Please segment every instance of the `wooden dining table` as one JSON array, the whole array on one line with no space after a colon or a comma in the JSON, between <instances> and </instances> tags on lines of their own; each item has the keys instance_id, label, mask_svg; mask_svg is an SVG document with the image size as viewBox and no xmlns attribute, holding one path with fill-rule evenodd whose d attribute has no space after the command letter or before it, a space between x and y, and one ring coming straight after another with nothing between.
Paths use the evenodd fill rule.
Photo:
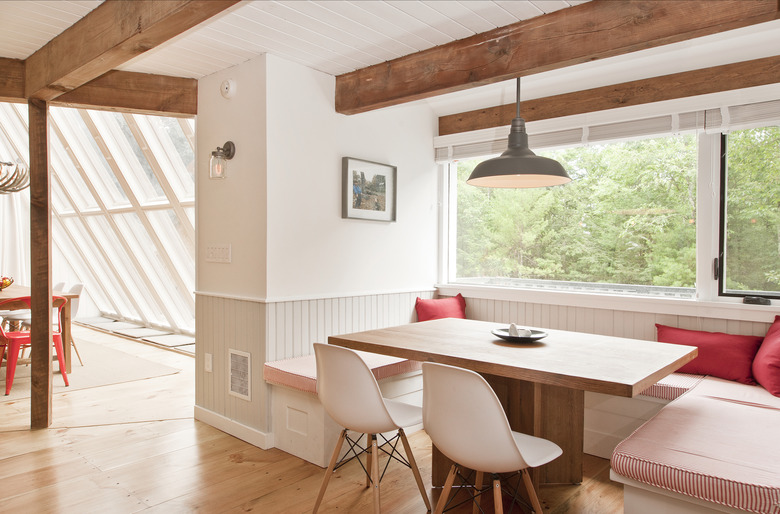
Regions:
<instances>
[{"instance_id":1,"label":"wooden dining table","mask_svg":"<svg viewBox=\"0 0 780 514\"><path fill-rule=\"evenodd\" d=\"M72 345L71 316L71 300L78 298L79 294L61 291L53 291L53 296L61 296L68 300L64 305L62 313L61 327L66 370L67 374L71 372L71 349ZM31 292L30 287L13 284L0 292L0 301L30 296ZM20 300L18 303L9 303L2 307L7 310L16 310L29 309L29 306Z\"/></svg>"},{"instance_id":2,"label":"wooden dining table","mask_svg":"<svg viewBox=\"0 0 780 514\"><path fill-rule=\"evenodd\" d=\"M584 391L588 391L632 398L697 356L697 347L561 330L541 329L547 336L534 342L513 343L503 340L492 334L493 329L507 328L507 324L461 319L441 319L329 337L328 343L353 349L426 362L436 362L474 370L487 379L501 401L513 430L552 440L563 449L563 456L531 472L535 484L566 483L581 483L583 475ZM434 447L432 467L432 482L435 487L443 484L451 462Z\"/></svg>"}]
</instances>

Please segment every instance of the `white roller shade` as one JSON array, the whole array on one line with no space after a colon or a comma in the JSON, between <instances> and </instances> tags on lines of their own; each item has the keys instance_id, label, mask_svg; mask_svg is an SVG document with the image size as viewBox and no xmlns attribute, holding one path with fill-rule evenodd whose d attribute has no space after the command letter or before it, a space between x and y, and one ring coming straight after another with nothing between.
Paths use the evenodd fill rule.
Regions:
<instances>
[{"instance_id":1,"label":"white roller shade","mask_svg":"<svg viewBox=\"0 0 780 514\"><path fill-rule=\"evenodd\" d=\"M529 139L529 146L533 149L564 147L595 142L600 142L665 135L689 131L703 131L714 133L759 126L780 123L780 99L762 102L752 103L687 112L660 115L610 123L580 125L541 133L534 133L532 123L528 123ZM509 126L483 130L434 138L435 158L438 163L445 163L451 161L498 154L506 150Z\"/></svg>"}]
</instances>

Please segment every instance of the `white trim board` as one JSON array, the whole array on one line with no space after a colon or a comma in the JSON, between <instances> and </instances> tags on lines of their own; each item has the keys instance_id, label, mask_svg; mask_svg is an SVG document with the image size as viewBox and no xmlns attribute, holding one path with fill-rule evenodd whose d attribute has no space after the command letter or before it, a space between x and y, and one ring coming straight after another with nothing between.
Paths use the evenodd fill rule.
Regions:
<instances>
[{"instance_id":1,"label":"white trim board","mask_svg":"<svg viewBox=\"0 0 780 514\"><path fill-rule=\"evenodd\" d=\"M260 448L264 450L268 450L274 447L274 441L273 434L260 431L256 429L242 424L236 421L196 405L194 408L194 418L199 421L203 422L233 436Z\"/></svg>"},{"instance_id":2,"label":"white trim board","mask_svg":"<svg viewBox=\"0 0 780 514\"><path fill-rule=\"evenodd\" d=\"M201 291L195 291L195 295L202 296L243 301L247 301L265 304L281 303L299 301L324 300L328 299L362 297L401 294L428 292L434 293L437 289L433 286L429 285L424 287L398 290L374 291L369 291L350 293L341 293L329 295L324 294L283 297L257 297L233 295L215 292Z\"/></svg>"},{"instance_id":3,"label":"white trim board","mask_svg":"<svg viewBox=\"0 0 780 514\"><path fill-rule=\"evenodd\" d=\"M439 284L436 289L444 296L453 296L460 293L467 297L503 301L508 301L572 307L583 307L642 313L693 316L709 318L720 318L747 321L772 323L778 311L777 301L772 301L773 305L767 306L743 304L734 299L734 303L723 301L709 301L613 295L579 292L546 291L516 288L463 284Z\"/></svg>"}]
</instances>

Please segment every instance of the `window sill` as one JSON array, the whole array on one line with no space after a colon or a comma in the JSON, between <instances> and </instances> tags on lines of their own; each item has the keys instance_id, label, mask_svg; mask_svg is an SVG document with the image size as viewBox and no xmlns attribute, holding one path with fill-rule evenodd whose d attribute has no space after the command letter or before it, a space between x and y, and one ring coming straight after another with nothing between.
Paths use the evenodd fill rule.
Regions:
<instances>
[{"instance_id":1,"label":"window sill","mask_svg":"<svg viewBox=\"0 0 780 514\"><path fill-rule=\"evenodd\" d=\"M692 316L712 318L721 318L733 320L771 323L778 312L777 300L773 300L771 305L767 306L742 304L739 298L723 298L716 300L677 299L600 294L585 292L573 292L545 291L505 287L450 283L435 285L438 293L445 296L453 296L460 293L466 298L470 298L589 308L658 314Z\"/></svg>"}]
</instances>

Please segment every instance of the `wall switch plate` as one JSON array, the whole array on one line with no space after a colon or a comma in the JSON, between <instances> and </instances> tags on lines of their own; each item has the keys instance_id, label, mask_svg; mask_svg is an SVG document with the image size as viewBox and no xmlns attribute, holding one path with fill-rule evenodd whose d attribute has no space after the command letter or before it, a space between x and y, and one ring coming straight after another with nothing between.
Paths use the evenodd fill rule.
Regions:
<instances>
[{"instance_id":1,"label":"wall switch plate","mask_svg":"<svg viewBox=\"0 0 780 514\"><path fill-rule=\"evenodd\" d=\"M231 263L232 253L231 244L217 244L213 245L208 245L206 249L206 262L223 263Z\"/></svg>"},{"instance_id":2,"label":"wall switch plate","mask_svg":"<svg viewBox=\"0 0 780 514\"><path fill-rule=\"evenodd\" d=\"M205 372L212 372L213 370L213 357L211 353L205 353L205 365L204 363Z\"/></svg>"}]
</instances>

